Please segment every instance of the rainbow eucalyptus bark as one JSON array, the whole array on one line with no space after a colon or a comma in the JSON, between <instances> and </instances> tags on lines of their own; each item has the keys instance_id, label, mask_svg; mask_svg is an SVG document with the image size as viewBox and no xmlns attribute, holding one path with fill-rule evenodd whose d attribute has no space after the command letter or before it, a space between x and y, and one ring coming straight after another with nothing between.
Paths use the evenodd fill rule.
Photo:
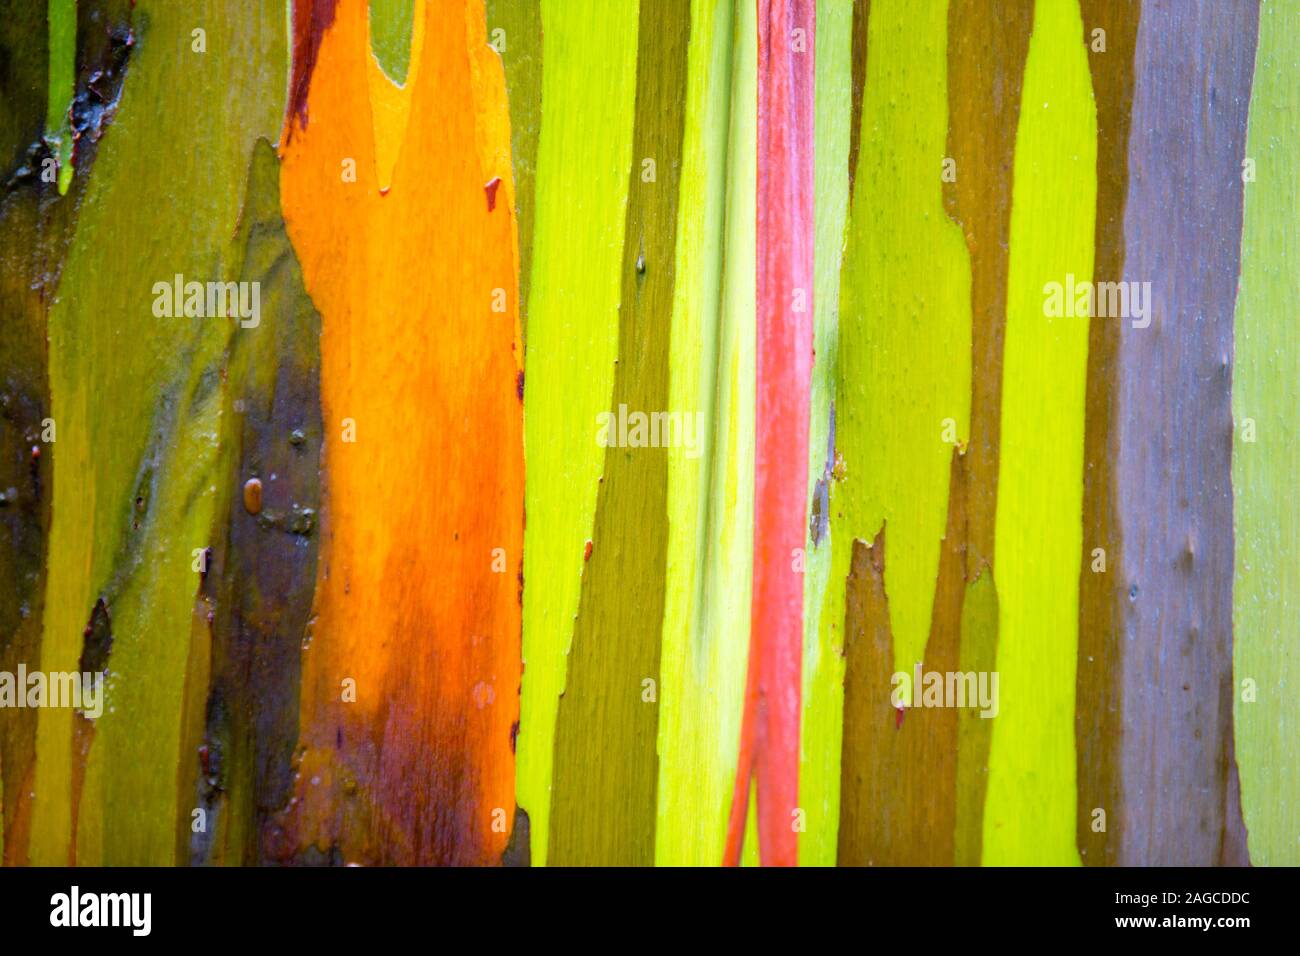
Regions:
<instances>
[{"instance_id":1,"label":"rainbow eucalyptus bark","mask_svg":"<svg viewBox=\"0 0 1300 956\"><path fill-rule=\"evenodd\" d=\"M799 738L803 619L802 547L805 539L806 474L813 339L813 84L815 53L815 8L811 0L760 0L758 62L758 229L754 584L748 681L736 786L728 832L726 863L738 864L752 778L756 789L760 857L764 864L791 865L797 863Z\"/></svg>"}]
</instances>

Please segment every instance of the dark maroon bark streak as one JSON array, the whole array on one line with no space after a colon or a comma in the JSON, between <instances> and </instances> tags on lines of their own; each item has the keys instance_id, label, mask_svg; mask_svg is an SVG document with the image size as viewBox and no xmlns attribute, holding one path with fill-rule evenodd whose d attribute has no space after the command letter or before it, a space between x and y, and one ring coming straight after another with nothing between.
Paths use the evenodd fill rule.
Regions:
<instances>
[{"instance_id":1,"label":"dark maroon bark streak","mask_svg":"<svg viewBox=\"0 0 1300 956\"><path fill-rule=\"evenodd\" d=\"M338 0L295 0L292 11L293 51L286 128L286 137L291 135L294 119L305 129L309 120L307 109L308 92L317 57L324 34L333 25Z\"/></svg>"}]
</instances>

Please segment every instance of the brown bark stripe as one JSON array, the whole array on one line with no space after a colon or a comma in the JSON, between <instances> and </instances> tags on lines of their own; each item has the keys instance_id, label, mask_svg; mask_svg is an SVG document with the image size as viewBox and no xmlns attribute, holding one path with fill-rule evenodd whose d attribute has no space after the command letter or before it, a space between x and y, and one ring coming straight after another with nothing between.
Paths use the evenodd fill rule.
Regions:
<instances>
[{"instance_id":1,"label":"brown bark stripe","mask_svg":"<svg viewBox=\"0 0 1300 956\"><path fill-rule=\"evenodd\" d=\"M991 5L988 0L950 0L948 36L949 152L956 165L956 182L944 183L945 203L952 218L962 226L971 255L972 341L972 392L970 440L965 457L971 501L966 577L973 581L982 567L992 564L997 495L1003 356L1015 142L1019 120L1022 84L1033 20L1033 0L1019 0Z\"/></svg>"},{"instance_id":2,"label":"brown bark stripe","mask_svg":"<svg viewBox=\"0 0 1300 956\"><path fill-rule=\"evenodd\" d=\"M944 183L944 201L950 217L961 226L970 252L972 323L972 391L969 444L963 456L955 456L948 533L961 536L960 561L941 561L930 641L950 635L960 644L961 671L994 669L997 636L996 595L992 572L998 480L1001 394L1015 141L1019 118L1022 84L1033 20L1033 0L1016 0L993 8L987 0L951 0L948 13L949 158L955 162L955 181ZM982 820L991 722L964 710L959 716L952 745L956 750L955 862L978 865L982 844ZM957 509L964 511L964 521L954 522ZM945 557L954 542L945 543Z\"/></svg>"},{"instance_id":3,"label":"brown bark stripe","mask_svg":"<svg viewBox=\"0 0 1300 956\"><path fill-rule=\"evenodd\" d=\"M1120 739L1122 714L1119 692L1119 602L1127 600L1122 585L1122 546L1112 473L1117 451L1115 443L1118 326L1112 321L1097 321L1090 326L1086 403L1082 556L1080 590L1080 622L1076 687L1077 842L1084 865L1114 864L1117 843L1095 828L1094 810L1104 809L1108 823L1121 815L1116 742ZM1111 282L1122 279L1124 264L1123 214L1128 185L1128 143L1133 94L1133 62L1140 12L1139 0L1082 0L1082 14L1097 112L1098 134L1094 281ZM1105 571L1093 572L1097 548L1104 550ZM1104 50L1094 49L1095 30L1104 30Z\"/></svg>"},{"instance_id":4,"label":"brown bark stripe","mask_svg":"<svg viewBox=\"0 0 1300 956\"><path fill-rule=\"evenodd\" d=\"M643 698L643 680L658 682L667 552L667 449L610 447L606 450L605 471L597 499L591 555L586 567L569 660L566 690L560 700L556 729L548 862L554 865L653 865L656 809L658 704ZM633 154L622 266L619 355L611 405L649 414L669 407L668 376L678 193L686 95L689 0L641 5ZM656 181L642 182L642 157L656 161Z\"/></svg>"},{"instance_id":5,"label":"brown bark stripe","mask_svg":"<svg viewBox=\"0 0 1300 956\"><path fill-rule=\"evenodd\" d=\"M911 865L944 866L953 864L958 800L957 773L959 711L952 707L895 709L891 701L894 654L884 582L885 528L869 548L862 540L854 541L846 594L845 646L846 666L838 865ZM941 556L931 631L921 669L946 673L958 671L966 520L966 493L959 453L954 449L951 473L949 521ZM914 702L921 702L921 687L913 687Z\"/></svg>"},{"instance_id":6,"label":"brown bark stripe","mask_svg":"<svg viewBox=\"0 0 1300 956\"><path fill-rule=\"evenodd\" d=\"M851 199L855 183L861 134L861 114L865 87L868 40L868 28L871 0L853 0L851 63L850 143L848 157L849 195Z\"/></svg>"}]
</instances>

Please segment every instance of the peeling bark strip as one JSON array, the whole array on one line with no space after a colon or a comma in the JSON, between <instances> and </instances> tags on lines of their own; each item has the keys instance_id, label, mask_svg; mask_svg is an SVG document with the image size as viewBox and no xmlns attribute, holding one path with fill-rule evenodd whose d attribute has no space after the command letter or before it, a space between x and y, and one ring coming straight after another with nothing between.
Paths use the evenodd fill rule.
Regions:
<instances>
[{"instance_id":1,"label":"peeling bark strip","mask_svg":"<svg viewBox=\"0 0 1300 956\"><path fill-rule=\"evenodd\" d=\"M608 448L598 496L590 561L586 567L569 660L567 684L557 716L548 860L555 865L653 865L656 806L659 660L663 621L667 535L667 447ZM660 0L641 4L638 35L636 112L623 253L618 362L611 405L649 413L669 409L668 369L690 17L690 0ZM655 160L654 181L645 181L641 159ZM653 698L646 700L646 680L652 681Z\"/></svg>"},{"instance_id":2,"label":"peeling bark strip","mask_svg":"<svg viewBox=\"0 0 1300 956\"><path fill-rule=\"evenodd\" d=\"M892 706L890 678L894 659L889 623L888 599L884 588L885 532L883 528L870 546L860 540L853 540L845 612L844 652L846 660L840 818L837 861L839 865L867 865L902 862L912 848L911 840L917 835L906 818L896 825L894 818L876 811L898 806L894 792L898 778L890 775L888 769L907 764L897 758L903 745L897 740L899 712Z\"/></svg>"},{"instance_id":3,"label":"peeling bark strip","mask_svg":"<svg viewBox=\"0 0 1300 956\"><path fill-rule=\"evenodd\" d=\"M738 864L752 775L756 781L760 857L766 865L794 865L797 861L797 834L794 827L798 789L803 577L794 567L795 552L805 544L806 481L813 332L813 83L815 60L815 8L812 0L759 0L758 93L756 428L754 574L750 654L738 770L725 854L727 864Z\"/></svg>"},{"instance_id":4,"label":"peeling bark strip","mask_svg":"<svg viewBox=\"0 0 1300 956\"><path fill-rule=\"evenodd\" d=\"M1119 739L1123 814L1112 830L1121 864L1205 865L1246 863L1245 832L1238 800L1232 726L1232 621L1233 527L1231 478L1233 321L1242 224L1242 165L1257 32L1257 4L1152 0L1144 5L1137 39L1133 117L1129 148L1129 185L1124 224L1126 281L1151 283L1153 306L1149 328L1124 320L1119 331L1118 386L1119 455L1115 473L1124 555L1124 587L1129 599L1121 615L1121 688L1125 732Z\"/></svg>"},{"instance_id":5,"label":"peeling bark strip","mask_svg":"<svg viewBox=\"0 0 1300 956\"><path fill-rule=\"evenodd\" d=\"M971 260L971 383L970 438L964 454L954 458L945 558L953 544L952 534L961 536L960 561L941 561L931 639L960 632L962 660L964 670L993 670L997 637L996 592L992 574L1000 444L1003 355L1006 319L1009 242L1015 142L1021 108L1021 90L1033 19L1033 0L1000 4L994 16L986 0L951 0L948 10L948 156L953 162L951 177L943 174L945 206L951 218L962 226ZM988 752L993 722L961 714L955 846L958 865L979 864ZM958 509L964 509L963 520L954 526Z\"/></svg>"},{"instance_id":6,"label":"peeling bark strip","mask_svg":"<svg viewBox=\"0 0 1300 956\"><path fill-rule=\"evenodd\" d=\"M860 540L854 541L845 618L845 693L838 865L948 866L954 863L959 797L974 790L968 801L982 802L982 788L958 789L959 723L972 719L986 726L990 721L956 708L894 708L891 697L896 666L884 583L885 535L884 528L869 548ZM954 673L960 670L961 611L965 590L962 569L967 525L966 486L960 453L952 451L949 524L942 553L931 633L922 665L924 672ZM968 763L973 769L983 757L978 740L968 749ZM913 700L920 703L921 688L912 687ZM978 826L979 818L968 813L964 818Z\"/></svg>"},{"instance_id":7,"label":"peeling bark strip","mask_svg":"<svg viewBox=\"0 0 1300 956\"><path fill-rule=\"evenodd\" d=\"M483 0L428 0L421 58L411 64L410 116L399 151L374 136L402 134L396 125L372 124L366 104L372 68L365 2L348 0L321 39L306 101L309 126L292 114L293 134L283 151L282 209L312 299L321 313L321 397L326 469L315 614L302 655L301 737L295 759L295 797L278 822L283 833L270 855L291 860L407 864L492 864L502 859L514 813L514 726L518 718L523 459L513 194L504 78L499 58L486 44ZM379 192L379 157L397 154L389 194ZM483 184L501 178L495 211L484 202ZM340 157L355 157L355 182L340 176ZM504 314L492 311L496 289L506 290ZM509 566L494 574L493 553L500 548ZM429 249L455 249L455 255L429 255Z\"/></svg>"},{"instance_id":8,"label":"peeling bark strip","mask_svg":"<svg viewBox=\"0 0 1300 956\"><path fill-rule=\"evenodd\" d=\"M1120 616L1129 598L1123 587L1123 548L1113 472L1117 458L1117 354L1121 324L1112 320L1092 321L1089 330L1084 467L1083 537L1080 570L1080 611L1076 685L1075 732L1078 799L1076 835L1081 861L1086 865L1114 864L1119 843L1100 829L1094 810L1105 810L1108 828L1125 813L1120 803L1118 753L1113 743L1121 738L1123 717L1120 690ZM1128 146L1133 94L1133 63L1140 13L1140 0L1084 0L1081 4L1097 113L1097 195L1094 274L1096 283L1121 281L1124 269L1124 206L1128 188ZM1091 41L1095 30L1104 30L1105 50L1094 50ZM1103 550L1104 571L1098 571L1096 549Z\"/></svg>"},{"instance_id":9,"label":"peeling bark strip","mask_svg":"<svg viewBox=\"0 0 1300 956\"><path fill-rule=\"evenodd\" d=\"M319 391L320 319L305 291L301 269L287 236L280 209L280 165L272 147L263 139L254 152L241 219L242 280L260 282L263 307L274 318L260 335L235 337L228 360L223 443L229 447L225 487L236 490L250 474L265 479L265 504L255 517L231 499L217 519L202 581L203 610L214 605L210 680L192 693L198 748L182 762L182 801L207 811L206 829L198 833L186 825L182 858L196 864L254 864L266 861L265 847L276 843L271 817L293 797L292 756L298 736L301 654L317 576L322 428Z\"/></svg>"},{"instance_id":10,"label":"peeling bark strip","mask_svg":"<svg viewBox=\"0 0 1300 956\"><path fill-rule=\"evenodd\" d=\"M181 804L177 779L192 768L195 748L185 716L191 676L206 652L192 624L199 578L192 566L194 550L207 546L214 518L223 505L223 449L218 441L224 397L221 375L235 325L211 321L154 320L152 283L177 273L208 279L233 278L240 202L256 140L274 136L282 116L287 54L283 8L210 0L201 8L209 50L201 70L175 53L190 36L198 11L190 6L144 0L120 3L80 33L88 45L131 50L126 85L111 126L101 141L78 208L76 230L62 261L53 256L46 266L59 284L49 315L50 414L58 426L40 665L48 671L73 670L83 650L86 621L102 597L114 621L112 706L96 721L92 742L68 711L45 709L39 713L29 861L38 864L169 864L177 862L178 831L190 825L188 800ZM157 216L159 195L186 215ZM149 25L133 40L128 24ZM93 116L98 98L81 100ZM192 148L200 130L205 148Z\"/></svg>"},{"instance_id":11,"label":"peeling bark strip","mask_svg":"<svg viewBox=\"0 0 1300 956\"><path fill-rule=\"evenodd\" d=\"M889 595L888 628L893 658L882 679L948 653L957 639L964 578L965 510L950 498L956 447L968 441L971 385L971 287L968 242L945 210L942 171L950 130L947 5L872 0L867 30L869 51L861 117L861 145L842 268L835 440L844 461L845 479L835 486L831 506L832 570L826 615L836 625L845 620L862 580L850 578L853 542L871 540L888 527L891 559L883 571ZM845 727L841 773L841 828L854 826L844 814L869 805L879 791L854 792L862 771L852 753L861 718L851 720L846 684ZM923 734L950 759L957 749L955 723L941 721L928 723ZM944 856L952 860L952 807L948 805ZM899 105L899 90L909 90L910 103ZM944 771L951 792L952 769Z\"/></svg>"}]
</instances>

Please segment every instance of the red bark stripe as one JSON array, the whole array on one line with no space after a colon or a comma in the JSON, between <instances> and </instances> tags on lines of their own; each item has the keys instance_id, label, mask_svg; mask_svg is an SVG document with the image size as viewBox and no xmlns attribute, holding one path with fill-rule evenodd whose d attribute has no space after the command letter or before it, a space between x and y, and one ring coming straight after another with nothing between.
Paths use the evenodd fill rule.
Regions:
<instances>
[{"instance_id":1,"label":"red bark stripe","mask_svg":"<svg viewBox=\"0 0 1300 956\"><path fill-rule=\"evenodd\" d=\"M792 822L797 805L801 679L803 578L794 553L803 546L813 341L813 107L815 14L813 0L758 0L757 211L757 297L754 573L750 654L738 771L725 855L727 864L738 863L745 822L751 775L756 779L760 859L764 865L795 865L798 840Z\"/></svg>"}]
</instances>

